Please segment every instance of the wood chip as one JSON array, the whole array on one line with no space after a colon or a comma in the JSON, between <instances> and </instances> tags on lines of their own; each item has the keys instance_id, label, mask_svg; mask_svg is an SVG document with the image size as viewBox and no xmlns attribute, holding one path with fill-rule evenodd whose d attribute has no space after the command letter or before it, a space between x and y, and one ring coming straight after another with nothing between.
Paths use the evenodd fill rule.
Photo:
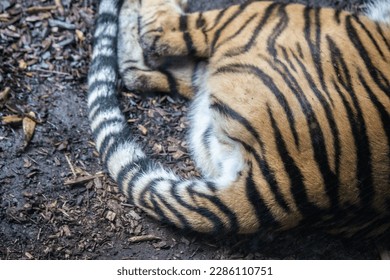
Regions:
<instances>
[{"instance_id":1,"label":"wood chip","mask_svg":"<svg viewBox=\"0 0 390 280\"><path fill-rule=\"evenodd\" d=\"M7 116L3 116L1 119L2 123L7 125L8 124L18 124L22 122L23 121L23 117L21 117L17 115L11 115Z\"/></svg>"},{"instance_id":2,"label":"wood chip","mask_svg":"<svg viewBox=\"0 0 390 280\"><path fill-rule=\"evenodd\" d=\"M30 253L29 252L25 252L25 256L29 259L34 259L33 255Z\"/></svg>"},{"instance_id":3,"label":"wood chip","mask_svg":"<svg viewBox=\"0 0 390 280\"><path fill-rule=\"evenodd\" d=\"M63 21L53 19L49 19L49 25L52 27L58 27L63 29L72 30L76 29L76 26L74 24Z\"/></svg>"},{"instance_id":4,"label":"wood chip","mask_svg":"<svg viewBox=\"0 0 390 280\"><path fill-rule=\"evenodd\" d=\"M61 231L62 231L64 235L68 237L72 235L71 231L70 230L68 225L64 225L61 227Z\"/></svg>"},{"instance_id":5,"label":"wood chip","mask_svg":"<svg viewBox=\"0 0 390 280\"><path fill-rule=\"evenodd\" d=\"M51 5L49 6L36 6L30 7L26 9L26 12L31 14L36 13L51 11L57 9L57 6L55 5Z\"/></svg>"},{"instance_id":6,"label":"wood chip","mask_svg":"<svg viewBox=\"0 0 390 280\"><path fill-rule=\"evenodd\" d=\"M108 211L105 217L106 217L107 220L111 221L111 222L115 220L116 216L116 213L112 211Z\"/></svg>"},{"instance_id":7,"label":"wood chip","mask_svg":"<svg viewBox=\"0 0 390 280\"><path fill-rule=\"evenodd\" d=\"M142 125L138 125L138 128L142 134L142 135L146 136L148 132L147 128L146 127Z\"/></svg>"},{"instance_id":8,"label":"wood chip","mask_svg":"<svg viewBox=\"0 0 390 280\"><path fill-rule=\"evenodd\" d=\"M8 99L10 91L10 89L11 88L7 87L5 89L0 92L0 102L5 101Z\"/></svg>"},{"instance_id":9,"label":"wood chip","mask_svg":"<svg viewBox=\"0 0 390 280\"><path fill-rule=\"evenodd\" d=\"M75 33L77 38L79 41L83 41L85 40L85 36L83 32L80 30L76 29Z\"/></svg>"},{"instance_id":10,"label":"wood chip","mask_svg":"<svg viewBox=\"0 0 390 280\"><path fill-rule=\"evenodd\" d=\"M129 214L133 219L139 221L137 220L141 220L141 216L138 215L134 210L130 210L129 213Z\"/></svg>"},{"instance_id":11,"label":"wood chip","mask_svg":"<svg viewBox=\"0 0 390 280\"><path fill-rule=\"evenodd\" d=\"M75 185L78 184L82 184L93 180L97 178L97 177L101 177L104 175L95 175L91 176L85 176L79 177L75 179L69 179L64 182L64 185L69 186Z\"/></svg>"},{"instance_id":12,"label":"wood chip","mask_svg":"<svg viewBox=\"0 0 390 280\"><path fill-rule=\"evenodd\" d=\"M145 235L141 236L135 236L128 239L129 242L132 243L146 242L149 241L161 240L161 238L153 235Z\"/></svg>"},{"instance_id":13,"label":"wood chip","mask_svg":"<svg viewBox=\"0 0 390 280\"><path fill-rule=\"evenodd\" d=\"M23 148L26 148L30 142L34 134L36 125L36 122L32 119L28 117L24 117L23 120L23 125L24 139ZM30 115L34 118L35 118L35 114L32 112L30 112L29 115Z\"/></svg>"},{"instance_id":14,"label":"wood chip","mask_svg":"<svg viewBox=\"0 0 390 280\"><path fill-rule=\"evenodd\" d=\"M26 62L22 59L18 61L18 65L21 70L25 70L27 67L28 66Z\"/></svg>"}]
</instances>

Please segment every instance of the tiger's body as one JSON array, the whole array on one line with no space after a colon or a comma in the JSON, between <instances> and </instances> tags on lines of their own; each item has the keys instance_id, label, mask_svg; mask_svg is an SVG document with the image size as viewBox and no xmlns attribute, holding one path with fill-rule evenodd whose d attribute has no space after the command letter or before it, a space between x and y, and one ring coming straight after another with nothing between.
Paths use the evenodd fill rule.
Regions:
<instances>
[{"instance_id":1,"label":"tiger's body","mask_svg":"<svg viewBox=\"0 0 390 280\"><path fill-rule=\"evenodd\" d=\"M288 5L271 2L250 2L220 10L186 14L182 11L187 1L161 0L125 0L122 7L118 1L102 0L95 35L95 45L89 79L89 115L97 149L109 172L132 203L142 208L153 217L185 229L208 233L230 232L237 233L253 233L261 229L282 230L307 224L347 236L372 236L389 233L390 228L390 15L390 2L380 1L383 14L375 14L377 6L373 5L363 17L331 9L313 9L297 4ZM152 162L134 141L119 107L116 86L119 71L128 88L139 91L176 92L192 100L190 111L189 144L195 162L203 177L185 180L165 168Z\"/></svg>"}]
</instances>

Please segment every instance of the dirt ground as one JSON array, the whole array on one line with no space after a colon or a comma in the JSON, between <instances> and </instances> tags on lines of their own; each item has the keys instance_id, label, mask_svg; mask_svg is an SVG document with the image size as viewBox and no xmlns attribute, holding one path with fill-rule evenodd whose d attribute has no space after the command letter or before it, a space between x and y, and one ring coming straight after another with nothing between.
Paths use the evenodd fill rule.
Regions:
<instances>
[{"instance_id":1,"label":"dirt ground","mask_svg":"<svg viewBox=\"0 0 390 280\"><path fill-rule=\"evenodd\" d=\"M182 232L149 219L142 212L128 204L115 185L106 175L95 152L86 115L86 79L91 48L91 31L93 27L95 4L91 0L63 1L27 0L0 0L0 135L0 259L273 259L379 259L378 250L372 242L346 241L319 233L298 231L271 235L264 233L253 236L223 236L211 237ZM185 101L163 96L149 98L136 96L124 90L123 95L123 108L139 142L143 143L148 154L169 166L184 176L197 175L187 152L185 138L187 122L185 115L187 109ZM341 8L358 9L362 1L344 1L338 0L302 1L314 5L333 5ZM191 10L214 8L245 1L198 1L191 1Z\"/></svg>"}]
</instances>

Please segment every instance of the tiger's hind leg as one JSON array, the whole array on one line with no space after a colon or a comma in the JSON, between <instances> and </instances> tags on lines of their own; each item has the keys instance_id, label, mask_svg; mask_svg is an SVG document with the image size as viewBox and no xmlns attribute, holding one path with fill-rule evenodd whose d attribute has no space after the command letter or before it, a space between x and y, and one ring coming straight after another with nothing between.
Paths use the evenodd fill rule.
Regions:
<instances>
[{"instance_id":1,"label":"tiger's hind leg","mask_svg":"<svg viewBox=\"0 0 390 280\"><path fill-rule=\"evenodd\" d=\"M245 167L244 150L242 145L228 137L222 128L222 120L214 113L211 107L209 78L207 62L203 61L197 64L194 76L194 87L195 95L189 111L189 118L190 122L188 140L190 151L197 167L201 172L204 177L215 182L219 186L227 186L239 178L240 174ZM163 57L179 56L180 58L184 56L193 56L188 51L188 47L182 39L185 32L192 30L192 26L187 29L181 26L180 21L186 20L182 7L177 4L178 1L170 0L143 0L140 15L140 33L142 49L147 52L147 56L153 56L157 54L156 59ZM198 14L190 14L193 18L198 16Z\"/></svg>"},{"instance_id":2,"label":"tiger's hind leg","mask_svg":"<svg viewBox=\"0 0 390 280\"><path fill-rule=\"evenodd\" d=\"M138 29L138 20L140 8L139 0L126 0L122 6L119 21L118 56L119 70L124 83L129 90L133 90L140 93L149 92L154 92L178 94L188 98L192 98L193 93L191 80L194 64L190 59L183 59L179 61L173 61L169 59L161 59L157 61L147 56L142 49L140 43Z\"/></svg>"},{"instance_id":3,"label":"tiger's hind leg","mask_svg":"<svg viewBox=\"0 0 390 280\"><path fill-rule=\"evenodd\" d=\"M245 152L241 144L230 138L223 129L223 124L224 120L212 110L210 86L209 81L208 64L202 61L198 66L195 76L194 82L196 89L196 94L190 108L189 117L190 122L188 140L191 153L197 167L205 178L212 180L220 186L227 186L239 178L240 173L245 167Z\"/></svg>"}]
</instances>

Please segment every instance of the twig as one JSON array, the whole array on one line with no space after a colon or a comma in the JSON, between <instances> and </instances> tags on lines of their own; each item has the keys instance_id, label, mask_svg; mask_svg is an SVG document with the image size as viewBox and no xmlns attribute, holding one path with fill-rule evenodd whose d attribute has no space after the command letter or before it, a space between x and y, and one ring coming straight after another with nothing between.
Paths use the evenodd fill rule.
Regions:
<instances>
[{"instance_id":1,"label":"twig","mask_svg":"<svg viewBox=\"0 0 390 280\"><path fill-rule=\"evenodd\" d=\"M65 154L65 157L72 172L74 177L77 177L77 174L67 154Z\"/></svg>"},{"instance_id":2,"label":"twig","mask_svg":"<svg viewBox=\"0 0 390 280\"><path fill-rule=\"evenodd\" d=\"M134 208L134 205L129 204L125 203L121 203L120 205L124 207L127 207Z\"/></svg>"},{"instance_id":3,"label":"twig","mask_svg":"<svg viewBox=\"0 0 390 280\"><path fill-rule=\"evenodd\" d=\"M52 70L48 70L37 68L39 69L34 69L34 71L53 74L63 75L67 75L71 76L71 74L64 72L56 71Z\"/></svg>"}]
</instances>

